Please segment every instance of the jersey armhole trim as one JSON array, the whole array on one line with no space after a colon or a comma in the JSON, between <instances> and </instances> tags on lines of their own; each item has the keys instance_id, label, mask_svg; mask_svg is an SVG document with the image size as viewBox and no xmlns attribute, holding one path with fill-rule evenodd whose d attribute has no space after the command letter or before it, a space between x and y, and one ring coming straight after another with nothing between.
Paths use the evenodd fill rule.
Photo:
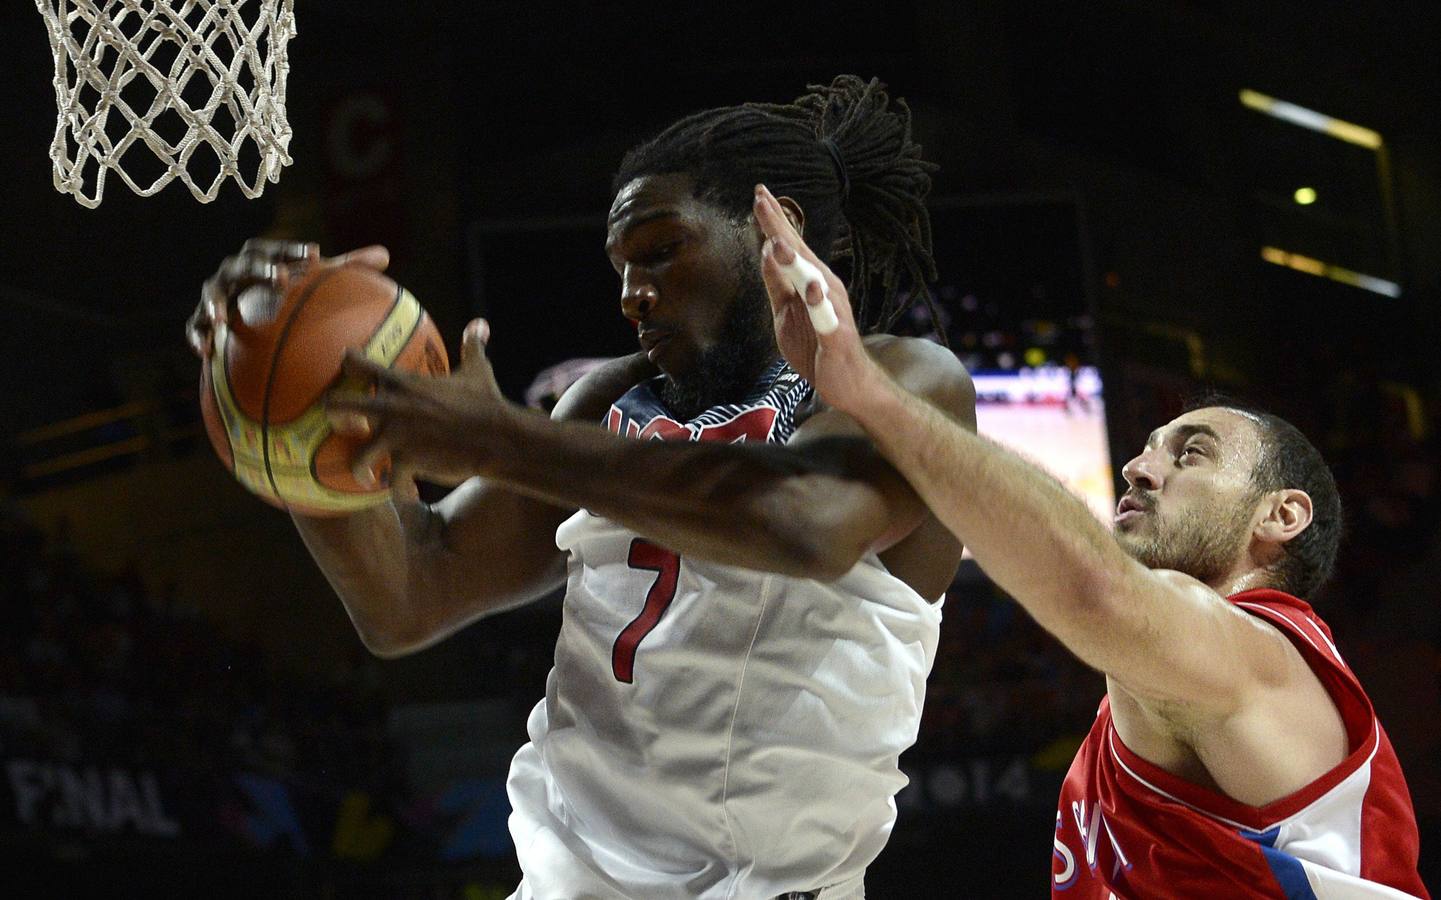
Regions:
<instances>
[{"instance_id":1,"label":"jersey armhole trim","mask_svg":"<svg viewBox=\"0 0 1441 900\"><path fill-rule=\"evenodd\" d=\"M1119 737L1112 722L1107 722L1107 745L1113 759L1128 776L1151 792L1224 824L1251 832L1265 832L1295 816L1325 796L1365 766L1369 765L1379 749L1379 725L1373 717L1370 735L1360 747L1335 767L1299 790L1262 807L1249 806L1211 789L1186 781L1163 770L1136 754Z\"/></svg>"}]
</instances>

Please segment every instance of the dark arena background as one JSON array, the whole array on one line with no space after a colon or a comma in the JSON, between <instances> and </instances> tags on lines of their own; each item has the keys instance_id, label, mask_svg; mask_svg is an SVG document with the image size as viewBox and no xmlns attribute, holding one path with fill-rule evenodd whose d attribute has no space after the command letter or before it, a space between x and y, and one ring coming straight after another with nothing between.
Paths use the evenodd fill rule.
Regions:
<instances>
[{"instance_id":1,"label":"dark arena background","mask_svg":"<svg viewBox=\"0 0 1441 900\"><path fill-rule=\"evenodd\" d=\"M202 434L197 402L198 366L181 333L204 279L251 235L318 240L328 253L376 241L391 247L392 273L427 305L456 359L461 326L478 314L493 322L492 358L506 393L550 403L535 376L556 363L634 349L601 244L611 175L626 148L689 110L750 100L784 101L842 71L880 77L910 103L926 156L940 165L932 197L943 321L908 317L900 331L946 335L981 386L981 428L1032 452L1107 514L1124 460L1198 388L1219 387L1295 420L1331 460L1350 511L1338 573L1314 600L1375 702L1405 767L1422 832L1422 877L1441 886L1441 144L1435 22L1425 4L1132 2L617 3L300 1L289 86L292 165L254 201L229 184L204 207L178 185L142 200L114 181L93 211L54 191L47 153L54 127L53 60L35 4L16 0L1 11L0 141L0 535L0 888L6 896L376 897L501 900L519 878L506 829L505 773L549 668L560 611L557 597L477 624L428 651L388 662L369 656L284 514L253 499L223 470ZM1105 688L966 563L949 595L920 740L901 762L911 778L892 839L867 878L870 898L1046 896L1058 784Z\"/></svg>"}]
</instances>

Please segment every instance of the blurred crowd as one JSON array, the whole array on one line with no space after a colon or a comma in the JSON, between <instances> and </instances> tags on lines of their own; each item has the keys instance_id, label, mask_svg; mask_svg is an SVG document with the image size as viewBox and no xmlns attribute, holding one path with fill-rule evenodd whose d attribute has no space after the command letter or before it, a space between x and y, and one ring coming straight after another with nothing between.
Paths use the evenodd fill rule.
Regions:
<instances>
[{"instance_id":1,"label":"blurred crowd","mask_svg":"<svg viewBox=\"0 0 1441 900\"><path fill-rule=\"evenodd\" d=\"M173 773L216 775L245 770L277 777L311 777L338 784L383 789L396 775L385 733L385 705L379 687L360 678L329 682L275 669L255 647L225 634L205 616L184 612L171 596L153 596L135 572L95 573L72 549L63 527L55 534L44 534L16 508L8 505L0 516L4 551L0 562L0 755L75 764L101 762Z\"/></svg>"},{"instance_id":2,"label":"blurred crowd","mask_svg":"<svg viewBox=\"0 0 1441 900\"><path fill-rule=\"evenodd\" d=\"M1089 728L1104 689L1104 678L1082 665L1033 622L1028 615L978 573L957 580L947 595L937 656L929 684L920 737L916 752L930 758L1043 752L1059 741L1073 751Z\"/></svg>"}]
</instances>

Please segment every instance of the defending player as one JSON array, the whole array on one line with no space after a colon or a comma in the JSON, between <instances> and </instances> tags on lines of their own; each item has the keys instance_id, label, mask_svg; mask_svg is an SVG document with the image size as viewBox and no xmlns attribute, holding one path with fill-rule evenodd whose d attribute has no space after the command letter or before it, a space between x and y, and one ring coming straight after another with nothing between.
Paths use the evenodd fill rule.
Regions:
<instances>
[{"instance_id":1,"label":"defending player","mask_svg":"<svg viewBox=\"0 0 1441 900\"><path fill-rule=\"evenodd\" d=\"M1195 409L1159 429L1122 471L1128 485L1110 534L1061 484L1011 452L952 424L951 419L874 365L858 339L841 284L824 270L835 315L825 310L820 282L807 286L804 301L793 286L795 252L817 263L767 190L756 190L756 216L766 233L764 273L785 355L833 408L851 413L992 578L1078 657L1107 675L1108 695L1064 782L1055 824L1053 890L1056 897L1278 898L1427 896L1417 874L1418 837L1408 793L1397 759L1361 687L1334 647L1328 628L1302 599L1329 575L1341 530L1340 499L1320 455L1293 426L1273 416L1222 405Z\"/></svg>"},{"instance_id":2,"label":"defending player","mask_svg":"<svg viewBox=\"0 0 1441 900\"><path fill-rule=\"evenodd\" d=\"M897 313L898 282L933 276L924 199L931 179L909 134L909 112L875 84L844 76L788 105L750 105L712 110L686 118L628 154L617 177L605 248L621 280L621 311L636 323L643 352L602 367L570 388L548 419L502 399L484 354L485 322L468 327L458 374L439 380L405 377L351 358L349 370L377 385L376 397L333 397L338 424L372 435L358 468L389 452L402 490L412 473L461 486L433 506L400 489L391 505L340 520L295 520L370 649L391 657L428 646L472 621L568 585L553 669L509 778L512 835L525 877L517 898L769 898L792 892L838 899L862 896L863 871L882 849L894 820L898 754L913 742L938 635L941 597L959 561L960 547L847 416L828 409L780 356L759 271L762 236L751 215L752 184L762 177L781 186L786 213L814 241L849 257L861 317L885 324ZM877 336L866 339L878 365L969 429L975 426L970 379L951 354L925 342ZM196 318L201 346L207 312L250 283L271 279L277 256L303 257L305 248L258 244L223 266ZM383 251L372 248L357 257L383 266Z\"/></svg>"}]
</instances>

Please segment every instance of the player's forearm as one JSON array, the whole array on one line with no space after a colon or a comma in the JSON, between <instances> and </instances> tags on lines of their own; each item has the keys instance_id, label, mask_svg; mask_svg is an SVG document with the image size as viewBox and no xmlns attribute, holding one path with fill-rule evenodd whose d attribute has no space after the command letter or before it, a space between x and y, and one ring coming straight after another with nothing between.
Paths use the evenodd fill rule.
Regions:
<instances>
[{"instance_id":1,"label":"player's forearm","mask_svg":"<svg viewBox=\"0 0 1441 900\"><path fill-rule=\"evenodd\" d=\"M931 405L882 377L861 407L850 411L874 438L879 449L904 475L936 515L969 548L986 573L1044 626L1086 659L1086 633L1108 619L1118 582L1129 574L1134 565L1085 505L1050 475L1008 449L961 428Z\"/></svg>"},{"instance_id":2,"label":"player's forearm","mask_svg":"<svg viewBox=\"0 0 1441 900\"><path fill-rule=\"evenodd\" d=\"M399 656L428 646L480 616L535 598L548 586L532 579L531 551L520 546L487 554L462 554L449 545L446 518L437 505L424 504L415 499L395 496L388 503L342 518L293 517L304 542L340 599L366 647L379 656ZM498 498L514 507L533 506L535 501L514 494ZM497 527L493 543L505 546L510 540L510 529ZM519 521L528 514L526 509L515 508L508 513L511 520Z\"/></svg>"},{"instance_id":3,"label":"player's forearm","mask_svg":"<svg viewBox=\"0 0 1441 900\"><path fill-rule=\"evenodd\" d=\"M805 577L834 578L846 572L888 526L883 513L875 509L873 486L834 467L828 472L798 452L775 446L739 446L720 443L678 443L618 439L598 426L574 422L556 422L515 409L486 439L493 446L481 471L515 489L549 501L577 506L614 520L679 553L726 564Z\"/></svg>"},{"instance_id":4,"label":"player's forearm","mask_svg":"<svg viewBox=\"0 0 1441 900\"><path fill-rule=\"evenodd\" d=\"M321 518L293 515L294 524L315 561L343 603L364 644L378 655L391 656L408 646L413 629L410 611L412 559L428 514L418 501L395 500L345 517Z\"/></svg>"}]
</instances>

